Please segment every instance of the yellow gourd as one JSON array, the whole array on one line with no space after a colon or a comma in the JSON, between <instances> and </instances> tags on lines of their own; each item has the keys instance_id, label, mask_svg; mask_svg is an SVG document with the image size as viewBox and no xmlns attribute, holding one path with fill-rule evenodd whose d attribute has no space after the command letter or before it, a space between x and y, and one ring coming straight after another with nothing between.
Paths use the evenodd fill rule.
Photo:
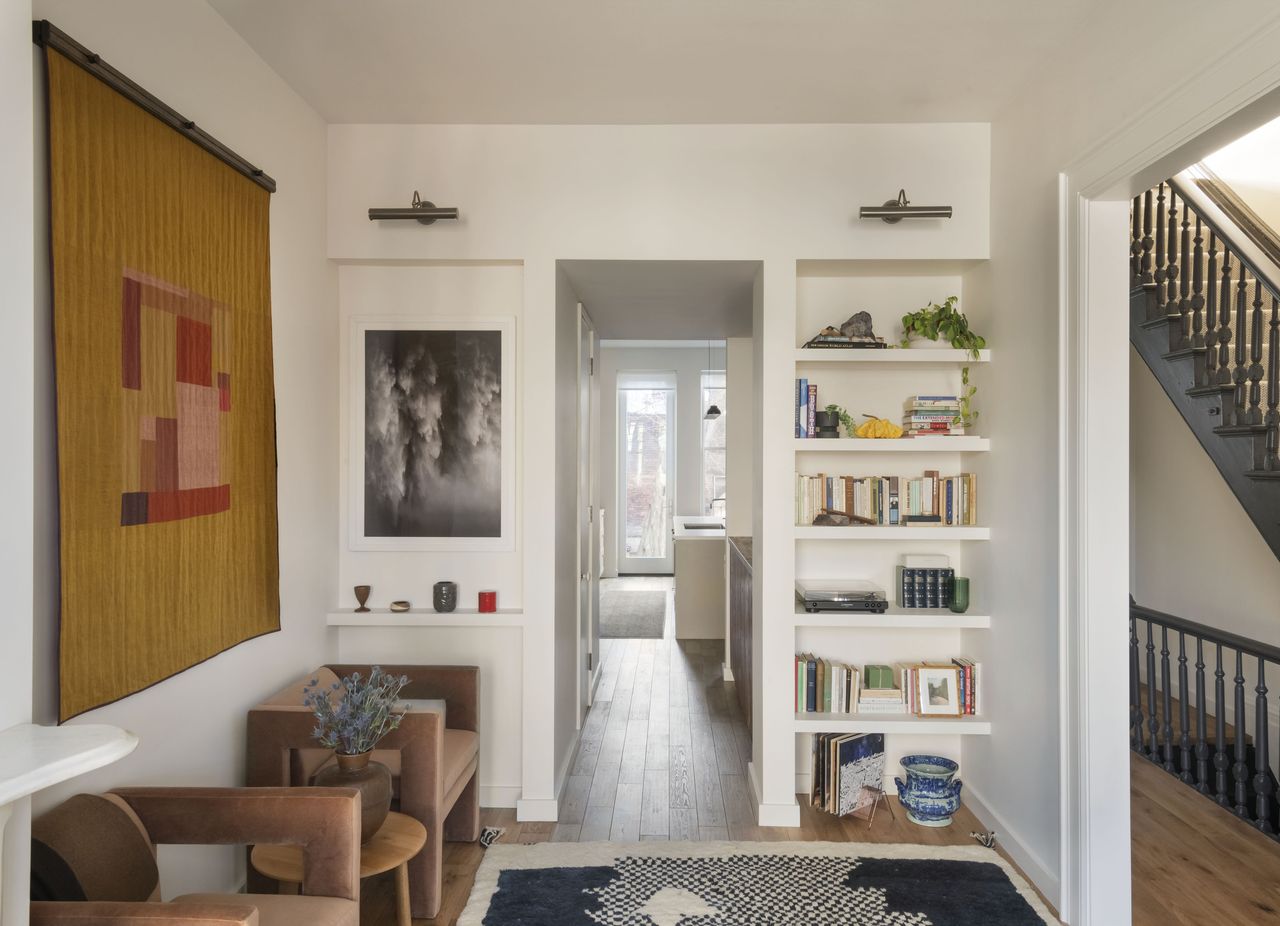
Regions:
<instances>
[{"instance_id":1,"label":"yellow gourd","mask_svg":"<svg viewBox=\"0 0 1280 926\"><path fill-rule=\"evenodd\" d=\"M900 438L903 433L902 428L888 420L872 416L864 415L868 420L858 427L855 433L859 438L882 439L889 439Z\"/></svg>"}]
</instances>

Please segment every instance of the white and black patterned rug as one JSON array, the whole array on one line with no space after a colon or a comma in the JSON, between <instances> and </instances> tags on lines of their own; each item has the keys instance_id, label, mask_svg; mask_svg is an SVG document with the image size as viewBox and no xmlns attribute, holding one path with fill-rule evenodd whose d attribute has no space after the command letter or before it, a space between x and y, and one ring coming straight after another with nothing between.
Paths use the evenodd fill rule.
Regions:
<instances>
[{"instance_id":1,"label":"white and black patterned rug","mask_svg":"<svg viewBox=\"0 0 1280 926\"><path fill-rule=\"evenodd\" d=\"M945 847L835 843L548 843L532 845L494 845L486 854L459 926L1040 926L1057 923L1028 884L994 851L980 847Z\"/></svg>"}]
</instances>

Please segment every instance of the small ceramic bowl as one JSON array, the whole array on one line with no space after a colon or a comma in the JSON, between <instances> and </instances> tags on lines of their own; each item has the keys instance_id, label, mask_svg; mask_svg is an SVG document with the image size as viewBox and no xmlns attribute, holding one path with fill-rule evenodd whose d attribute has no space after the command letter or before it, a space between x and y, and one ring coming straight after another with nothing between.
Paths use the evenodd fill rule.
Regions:
<instances>
[{"instance_id":1,"label":"small ceramic bowl","mask_svg":"<svg viewBox=\"0 0 1280 926\"><path fill-rule=\"evenodd\" d=\"M409 611L411 606L409 601L403 600L391 602L389 607L392 612L405 612Z\"/></svg>"}]
</instances>

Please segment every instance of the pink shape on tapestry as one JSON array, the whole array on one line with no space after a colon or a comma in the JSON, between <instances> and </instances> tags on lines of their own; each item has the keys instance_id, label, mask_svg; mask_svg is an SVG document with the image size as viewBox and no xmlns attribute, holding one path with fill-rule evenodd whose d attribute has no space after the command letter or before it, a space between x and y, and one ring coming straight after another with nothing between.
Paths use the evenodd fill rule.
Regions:
<instances>
[{"instance_id":1,"label":"pink shape on tapestry","mask_svg":"<svg viewBox=\"0 0 1280 926\"><path fill-rule=\"evenodd\" d=\"M176 386L178 413L177 441L178 449L178 488L183 490L216 486L219 482L219 448L218 389L179 382Z\"/></svg>"}]
</instances>

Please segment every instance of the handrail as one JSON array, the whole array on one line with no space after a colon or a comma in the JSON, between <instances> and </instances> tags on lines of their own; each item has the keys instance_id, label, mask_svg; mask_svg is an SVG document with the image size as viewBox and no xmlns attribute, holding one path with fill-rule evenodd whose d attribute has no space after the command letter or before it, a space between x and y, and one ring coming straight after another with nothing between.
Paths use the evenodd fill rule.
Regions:
<instances>
[{"instance_id":1,"label":"handrail","mask_svg":"<svg viewBox=\"0 0 1280 926\"><path fill-rule=\"evenodd\" d=\"M1139 605L1130 603L1130 613L1140 619L1181 631L1210 643L1220 644L1235 650L1239 650L1251 656L1263 658L1280 664L1280 647L1258 641Z\"/></svg>"},{"instance_id":2,"label":"handrail","mask_svg":"<svg viewBox=\"0 0 1280 926\"><path fill-rule=\"evenodd\" d=\"M1280 267L1280 235L1224 180L1205 163L1201 162L1184 171L1185 175L1194 181L1196 186L1210 202L1217 206L1230 221L1234 225L1278 267Z\"/></svg>"},{"instance_id":3,"label":"handrail","mask_svg":"<svg viewBox=\"0 0 1280 926\"><path fill-rule=\"evenodd\" d=\"M1189 202L1205 224L1240 262L1273 293L1280 293L1280 264L1243 228L1236 225L1231 216L1208 191L1202 187L1196 174L1205 170L1197 165L1168 180L1168 184L1184 202ZM1233 226L1244 235L1243 240L1232 233ZM1198 181L1190 186L1187 179Z\"/></svg>"}]
</instances>

